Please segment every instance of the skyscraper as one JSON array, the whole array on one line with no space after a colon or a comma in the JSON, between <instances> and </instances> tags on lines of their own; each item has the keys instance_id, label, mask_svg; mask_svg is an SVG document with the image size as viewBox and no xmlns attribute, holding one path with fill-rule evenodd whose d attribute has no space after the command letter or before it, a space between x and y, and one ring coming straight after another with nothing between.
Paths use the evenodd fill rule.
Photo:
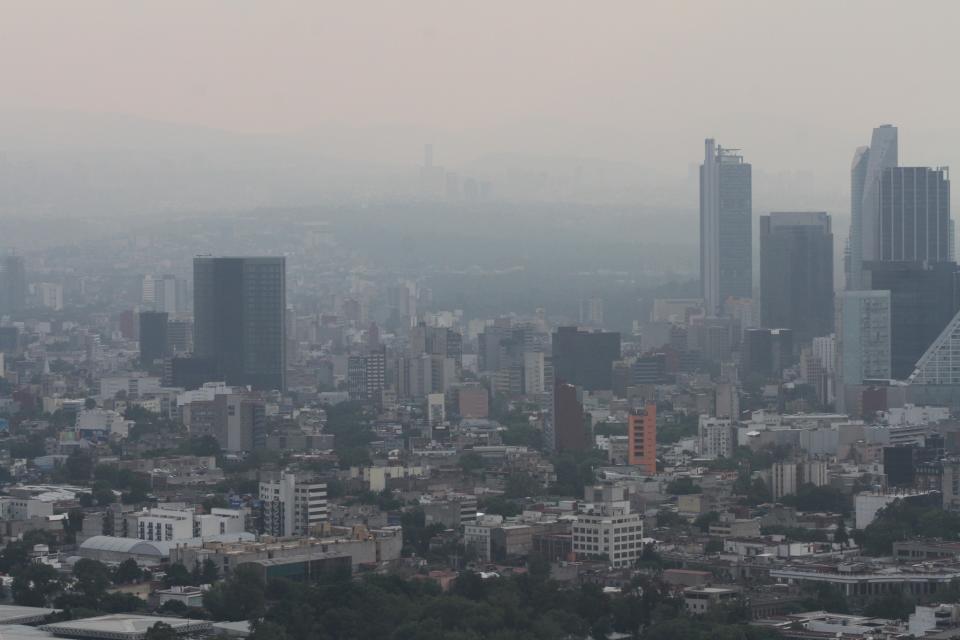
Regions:
<instances>
[{"instance_id":1,"label":"skyscraper","mask_svg":"<svg viewBox=\"0 0 960 640\"><path fill-rule=\"evenodd\" d=\"M830 216L823 212L775 212L760 217L761 299L761 324L765 327L781 327L793 329L797 343L802 344L832 332L834 319L833 302L833 239Z\"/></svg>"},{"instance_id":2,"label":"skyscraper","mask_svg":"<svg viewBox=\"0 0 960 640\"><path fill-rule=\"evenodd\" d=\"M900 380L906 379L913 371L920 358L948 324L960 308L960 281L955 264L951 262L930 263L912 262L865 262L862 274L864 288L876 291L888 291L890 295L890 331L891 377Z\"/></svg>"},{"instance_id":3,"label":"skyscraper","mask_svg":"<svg viewBox=\"0 0 960 640\"><path fill-rule=\"evenodd\" d=\"M576 327L559 327L552 337L552 351L555 380L576 385L590 391L612 389L612 378L613 362L621 358L620 334L615 332L593 332L580 330Z\"/></svg>"},{"instance_id":4,"label":"skyscraper","mask_svg":"<svg viewBox=\"0 0 960 640\"><path fill-rule=\"evenodd\" d=\"M168 345L168 314L164 312L141 311L139 315L139 336L140 358L142 366L150 367L158 360L163 358L169 354Z\"/></svg>"},{"instance_id":5,"label":"skyscraper","mask_svg":"<svg viewBox=\"0 0 960 640\"><path fill-rule=\"evenodd\" d=\"M25 265L23 257L15 255L8 255L0 263L0 315L7 314L12 314L23 310L26 305L27 287Z\"/></svg>"},{"instance_id":6,"label":"skyscraper","mask_svg":"<svg viewBox=\"0 0 960 640\"><path fill-rule=\"evenodd\" d=\"M228 385L249 385L257 389L284 389L286 372L286 302L285 257L195 257L194 262L194 352L197 357L213 359Z\"/></svg>"},{"instance_id":7,"label":"skyscraper","mask_svg":"<svg viewBox=\"0 0 960 640\"><path fill-rule=\"evenodd\" d=\"M705 139L705 158L700 170L700 254L701 284L707 315L721 315L724 301L729 297L752 298L752 168L736 150L722 148L712 139Z\"/></svg>"},{"instance_id":8,"label":"skyscraper","mask_svg":"<svg viewBox=\"0 0 960 640\"><path fill-rule=\"evenodd\" d=\"M883 125L874 129L869 147L861 147L856 150L851 168L851 220L846 289L854 290L863 288L862 279L863 262L880 259L880 240L879 205L880 183L884 170L898 166L898 129L890 125Z\"/></svg>"},{"instance_id":9,"label":"skyscraper","mask_svg":"<svg viewBox=\"0 0 960 640\"><path fill-rule=\"evenodd\" d=\"M911 167L892 167L884 170L881 175L879 198L879 260L888 261L943 262L951 260L950 241L950 184L947 168Z\"/></svg>"}]
</instances>

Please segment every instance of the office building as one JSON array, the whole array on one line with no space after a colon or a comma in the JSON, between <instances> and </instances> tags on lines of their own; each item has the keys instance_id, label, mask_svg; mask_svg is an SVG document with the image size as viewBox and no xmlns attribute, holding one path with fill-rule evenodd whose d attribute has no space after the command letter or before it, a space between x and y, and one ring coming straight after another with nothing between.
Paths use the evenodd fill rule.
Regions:
<instances>
[{"instance_id":1,"label":"office building","mask_svg":"<svg viewBox=\"0 0 960 640\"><path fill-rule=\"evenodd\" d=\"M553 410L549 422L552 432L546 434L547 443L554 452L561 453L567 451L585 451L590 449L591 444L585 415L577 387L571 384L557 383L554 387Z\"/></svg>"},{"instance_id":2,"label":"office building","mask_svg":"<svg viewBox=\"0 0 960 640\"><path fill-rule=\"evenodd\" d=\"M798 344L805 344L815 337L832 333L834 320L833 295L833 239L830 216L823 212L774 212L760 218L760 240L761 278L760 299L762 327L786 327L793 331Z\"/></svg>"},{"instance_id":3,"label":"office building","mask_svg":"<svg viewBox=\"0 0 960 640\"><path fill-rule=\"evenodd\" d=\"M178 278L173 275L167 274L162 276L146 275L142 284L142 303L153 310L173 314L182 313L188 311L188 303L187 282L182 278Z\"/></svg>"},{"instance_id":4,"label":"office building","mask_svg":"<svg viewBox=\"0 0 960 640\"><path fill-rule=\"evenodd\" d=\"M841 383L845 385L860 385L866 380L888 380L891 376L891 312L889 291L845 291L837 297L839 303L837 333L838 370Z\"/></svg>"},{"instance_id":5,"label":"office building","mask_svg":"<svg viewBox=\"0 0 960 640\"><path fill-rule=\"evenodd\" d=\"M883 125L873 130L870 146L857 148L851 167L851 222L846 274L847 278L846 287L849 291L865 288L862 281L863 262L880 260L880 185L884 170L898 166L898 129L890 125Z\"/></svg>"},{"instance_id":6,"label":"office building","mask_svg":"<svg viewBox=\"0 0 960 640\"><path fill-rule=\"evenodd\" d=\"M140 360L142 365L148 367L153 366L158 360L162 360L169 354L168 345L168 314L164 312L141 311L139 315L139 334Z\"/></svg>"},{"instance_id":7,"label":"office building","mask_svg":"<svg viewBox=\"0 0 960 640\"><path fill-rule=\"evenodd\" d=\"M879 239L880 243L878 260L885 261L942 262L951 261L950 250L950 183L947 168L913 167L891 167L884 170L881 175L879 198Z\"/></svg>"},{"instance_id":8,"label":"office building","mask_svg":"<svg viewBox=\"0 0 960 640\"><path fill-rule=\"evenodd\" d=\"M960 308L960 278L954 263L946 262L928 264L916 262L874 262L865 264L862 276L865 288L875 291L890 291L890 324L891 378L903 380L910 376L921 357L949 323Z\"/></svg>"},{"instance_id":9,"label":"office building","mask_svg":"<svg viewBox=\"0 0 960 640\"><path fill-rule=\"evenodd\" d=\"M784 369L792 365L794 361L793 334L792 330L783 328L774 329L760 328L752 328L744 331L742 349L742 369L745 375L757 375L765 377L779 379Z\"/></svg>"},{"instance_id":10,"label":"office building","mask_svg":"<svg viewBox=\"0 0 960 640\"><path fill-rule=\"evenodd\" d=\"M169 320L167 327L167 348L169 354L183 354L190 353L193 348L193 331L192 322L185 320Z\"/></svg>"},{"instance_id":11,"label":"office building","mask_svg":"<svg viewBox=\"0 0 960 640\"><path fill-rule=\"evenodd\" d=\"M913 372L908 379L910 385L922 385L960 387L960 313L958 313L925 352L918 362Z\"/></svg>"},{"instance_id":12,"label":"office building","mask_svg":"<svg viewBox=\"0 0 960 640\"><path fill-rule=\"evenodd\" d=\"M294 536L307 536L328 520L327 487L325 483L284 471L260 481L259 490L262 507L262 533L277 537Z\"/></svg>"},{"instance_id":13,"label":"office building","mask_svg":"<svg viewBox=\"0 0 960 640\"><path fill-rule=\"evenodd\" d=\"M266 445L266 415L264 402L258 398L246 394L240 389L210 383L205 385L200 389L183 394L178 400L182 421L192 436L212 436L223 450L231 452L253 451Z\"/></svg>"},{"instance_id":14,"label":"office building","mask_svg":"<svg viewBox=\"0 0 960 640\"><path fill-rule=\"evenodd\" d=\"M641 410L632 412L628 415L628 461L630 465L635 465L642 468L642 472L648 475L656 475L656 404L650 403Z\"/></svg>"},{"instance_id":15,"label":"office building","mask_svg":"<svg viewBox=\"0 0 960 640\"><path fill-rule=\"evenodd\" d=\"M24 258L16 255L7 255L0 262L0 315L9 315L23 311L26 305L27 293L27 284Z\"/></svg>"},{"instance_id":16,"label":"office building","mask_svg":"<svg viewBox=\"0 0 960 640\"><path fill-rule=\"evenodd\" d=\"M196 257L194 263L194 352L197 357L214 359L223 379L230 385L249 385L256 389L286 389L286 302L285 257Z\"/></svg>"},{"instance_id":17,"label":"office building","mask_svg":"<svg viewBox=\"0 0 960 640\"><path fill-rule=\"evenodd\" d=\"M577 386L589 391L612 389L612 378L613 362L621 358L620 334L615 332L587 331L572 327L559 327L552 337L552 357L555 381L567 383Z\"/></svg>"},{"instance_id":18,"label":"office building","mask_svg":"<svg viewBox=\"0 0 960 640\"><path fill-rule=\"evenodd\" d=\"M700 169L700 270L702 291L707 315L721 315L725 302L729 297L752 298L752 168L736 150L722 148L709 138L705 142L705 157Z\"/></svg>"},{"instance_id":19,"label":"office building","mask_svg":"<svg viewBox=\"0 0 960 640\"><path fill-rule=\"evenodd\" d=\"M580 558L602 557L613 567L632 567L643 553L643 524L642 515L631 511L630 502L621 486L605 488L603 501L588 501L580 505L572 527L572 551ZM588 486L585 492L590 492L593 488Z\"/></svg>"},{"instance_id":20,"label":"office building","mask_svg":"<svg viewBox=\"0 0 960 640\"><path fill-rule=\"evenodd\" d=\"M882 459L884 473L886 477L888 487L913 487L915 476L915 448L911 446L888 446L883 448Z\"/></svg>"},{"instance_id":21,"label":"office building","mask_svg":"<svg viewBox=\"0 0 960 640\"><path fill-rule=\"evenodd\" d=\"M347 380L347 386L351 399L379 404L382 399L382 394L385 387L386 355L382 347L376 351L353 356L348 359Z\"/></svg>"}]
</instances>

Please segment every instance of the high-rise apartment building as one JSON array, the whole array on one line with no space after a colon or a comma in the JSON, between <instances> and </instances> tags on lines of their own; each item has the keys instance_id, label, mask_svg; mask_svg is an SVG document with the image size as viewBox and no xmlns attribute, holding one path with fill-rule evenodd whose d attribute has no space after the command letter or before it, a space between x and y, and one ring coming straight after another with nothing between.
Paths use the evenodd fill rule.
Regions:
<instances>
[{"instance_id":1,"label":"high-rise apartment building","mask_svg":"<svg viewBox=\"0 0 960 640\"><path fill-rule=\"evenodd\" d=\"M752 298L752 168L736 150L722 148L712 139L705 139L705 159L700 169L700 266L701 284L707 315L722 315L725 300L730 297Z\"/></svg>"},{"instance_id":2,"label":"high-rise apartment building","mask_svg":"<svg viewBox=\"0 0 960 640\"><path fill-rule=\"evenodd\" d=\"M883 125L873 130L870 146L857 148L851 167L851 222L847 263L847 276L846 289L853 290L864 288L862 281L863 262L880 260L880 186L884 170L898 166L898 129L890 125Z\"/></svg>"},{"instance_id":3,"label":"high-rise apartment building","mask_svg":"<svg viewBox=\"0 0 960 640\"><path fill-rule=\"evenodd\" d=\"M581 330L576 327L559 327L552 337L552 357L555 381L573 384L590 391L612 389L612 380L613 362L621 358L620 334L615 332L593 332Z\"/></svg>"},{"instance_id":4,"label":"high-rise apartment building","mask_svg":"<svg viewBox=\"0 0 960 640\"><path fill-rule=\"evenodd\" d=\"M261 480L259 490L262 507L262 533L277 537L310 535L314 528L320 526L328 520L327 493L327 484L314 479L303 477L284 471Z\"/></svg>"},{"instance_id":5,"label":"high-rise apartment building","mask_svg":"<svg viewBox=\"0 0 960 640\"><path fill-rule=\"evenodd\" d=\"M194 263L194 352L197 357L214 359L227 385L249 385L257 389L286 389L286 285L285 257L196 257Z\"/></svg>"},{"instance_id":6,"label":"high-rise apartment building","mask_svg":"<svg viewBox=\"0 0 960 640\"><path fill-rule=\"evenodd\" d=\"M348 391L352 399L379 404L382 399L382 394L385 387L386 357L385 351L382 347L377 350L368 353L351 356L348 360L347 381Z\"/></svg>"},{"instance_id":7,"label":"high-rise apartment building","mask_svg":"<svg viewBox=\"0 0 960 640\"><path fill-rule=\"evenodd\" d=\"M838 371L841 383L845 385L858 385L869 379L889 379L891 375L891 311L889 291L844 291L837 299L839 304L837 330Z\"/></svg>"},{"instance_id":8,"label":"high-rise apartment building","mask_svg":"<svg viewBox=\"0 0 960 640\"><path fill-rule=\"evenodd\" d=\"M879 251L878 260L887 261L942 262L951 261L950 240L950 189L949 174L947 168L911 167L891 167L882 171L879 193Z\"/></svg>"},{"instance_id":9,"label":"high-rise apartment building","mask_svg":"<svg viewBox=\"0 0 960 640\"><path fill-rule=\"evenodd\" d=\"M760 255L761 261L760 280L761 325L767 327L783 327L792 329L798 343L805 344L815 337L832 333L834 320L833 297L833 239L830 216L824 212L774 212L760 217Z\"/></svg>"},{"instance_id":10,"label":"high-rise apartment building","mask_svg":"<svg viewBox=\"0 0 960 640\"><path fill-rule=\"evenodd\" d=\"M628 464L641 467L646 475L656 475L656 404L650 403L641 410L632 412L628 415Z\"/></svg>"}]
</instances>

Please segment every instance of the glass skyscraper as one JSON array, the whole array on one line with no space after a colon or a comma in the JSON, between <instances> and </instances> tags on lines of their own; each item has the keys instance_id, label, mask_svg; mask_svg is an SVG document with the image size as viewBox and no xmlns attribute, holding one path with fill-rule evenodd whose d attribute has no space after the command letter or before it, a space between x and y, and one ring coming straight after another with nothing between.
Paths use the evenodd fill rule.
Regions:
<instances>
[{"instance_id":1,"label":"glass skyscraper","mask_svg":"<svg viewBox=\"0 0 960 640\"><path fill-rule=\"evenodd\" d=\"M830 216L824 212L773 212L760 218L760 286L761 326L771 328L789 328L793 330L798 344L805 344L815 337L829 335L833 330L834 319L833 290L833 239Z\"/></svg>"},{"instance_id":2,"label":"glass skyscraper","mask_svg":"<svg viewBox=\"0 0 960 640\"><path fill-rule=\"evenodd\" d=\"M228 385L248 385L261 390L285 389L286 375L286 302L285 257L206 257L194 258L194 353L196 357L209 359L214 362L220 374Z\"/></svg>"},{"instance_id":3,"label":"glass skyscraper","mask_svg":"<svg viewBox=\"0 0 960 640\"><path fill-rule=\"evenodd\" d=\"M700 170L700 270L702 290L707 316L722 315L724 302L729 298L752 298L752 168L736 150L722 148L712 139L705 139L705 158Z\"/></svg>"}]
</instances>

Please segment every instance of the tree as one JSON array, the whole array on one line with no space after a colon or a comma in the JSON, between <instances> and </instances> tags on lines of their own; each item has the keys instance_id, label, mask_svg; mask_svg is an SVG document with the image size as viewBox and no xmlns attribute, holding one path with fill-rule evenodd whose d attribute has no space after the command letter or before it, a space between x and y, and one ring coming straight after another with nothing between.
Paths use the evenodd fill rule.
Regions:
<instances>
[{"instance_id":1,"label":"tree","mask_svg":"<svg viewBox=\"0 0 960 640\"><path fill-rule=\"evenodd\" d=\"M535 496L542 493L543 487L530 473L514 472L509 475L506 479L504 487L504 496L507 498L521 498Z\"/></svg>"},{"instance_id":2,"label":"tree","mask_svg":"<svg viewBox=\"0 0 960 640\"><path fill-rule=\"evenodd\" d=\"M148 629L144 636L144 640L177 640L177 634L173 628L168 624L161 621L156 623Z\"/></svg>"},{"instance_id":3,"label":"tree","mask_svg":"<svg viewBox=\"0 0 960 640\"><path fill-rule=\"evenodd\" d=\"M255 567L242 565L235 569L229 579L214 584L212 588L203 594L203 602L204 606L216 620L238 620L261 617L265 606L265 583Z\"/></svg>"},{"instance_id":4,"label":"tree","mask_svg":"<svg viewBox=\"0 0 960 640\"><path fill-rule=\"evenodd\" d=\"M66 458L65 468L69 481L77 483L84 483L88 482L91 476L94 466L92 457L88 454L76 451Z\"/></svg>"},{"instance_id":5,"label":"tree","mask_svg":"<svg viewBox=\"0 0 960 640\"><path fill-rule=\"evenodd\" d=\"M838 518L837 528L834 533L834 542L841 544L842 546L846 546L849 541L849 537L843 517Z\"/></svg>"},{"instance_id":6,"label":"tree","mask_svg":"<svg viewBox=\"0 0 960 640\"><path fill-rule=\"evenodd\" d=\"M95 399L89 397L84 400L84 408L87 410L91 410L96 408L97 404Z\"/></svg>"},{"instance_id":7,"label":"tree","mask_svg":"<svg viewBox=\"0 0 960 640\"><path fill-rule=\"evenodd\" d=\"M111 582L111 573L108 567L102 563L88 558L83 558L74 563L73 574L76 581L75 588L91 602L96 603L105 593Z\"/></svg>"},{"instance_id":8,"label":"tree","mask_svg":"<svg viewBox=\"0 0 960 640\"><path fill-rule=\"evenodd\" d=\"M288 640L289 637L284 628L277 624L270 622L261 622L255 625L254 631L249 637L250 640Z\"/></svg>"},{"instance_id":9,"label":"tree","mask_svg":"<svg viewBox=\"0 0 960 640\"><path fill-rule=\"evenodd\" d=\"M142 579L142 571L134 558L128 558L118 565L114 571L113 580L114 584L128 584L138 582Z\"/></svg>"},{"instance_id":10,"label":"tree","mask_svg":"<svg viewBox=\"0 0 960 640\"><path fill-rule=\"evenodd\" d=\"M724 545L722 540L718 538L712 538L705 544L705 553L709 554L722 552L724 548Z\"/></svg>"},{"instance_id":11,"label":"tree","mask_svg":"<svg viewBox=\"0 0 960 640\"><path fill-rule=\"evenodd\" d=\"M171 565L167 569L164 581L166 587L190 585L193 581L190 572L183 564L178 562Z\"/></svg>"},{"instance_id":12,"label":"tree","mask_svg":"<svg viewBox=\"0 0 960 640\"><path fill-rule=\"evenodd\" d=\"M710 525L720 521L720 514L715 511L710 511L697 517L694 521L694 526L698 528L702 532L708 532Z\"/></svg>"},{"instance_id":13,"label":"tree","mask_svg":"<svg viewBox=\"0 0 960 640\"><path fill-rule=\"evenodd\" d=\"M689 477L682 477L669 482L666 488L666 493L674 495L682 495L693 494L702 492L702 488L698 485Z\"/></svg>"},{"instance_id":14,"label":"tree","mask_svg":"<svg viewBox=\"0 0 960 640\"><path fill-rule=\"evenodd\" d=\"M656 523L658 527L664 527L685 526L689 524L687 520L682 516L675 512L666 510L659 510L656 516Z\"/></svg>"},{"instance_id":15,"label":"tree","mask_svg":"<svg viewBox=\"0 0 960 640\"><path fill-rule=\"evenodd\" d=\"M17 571L14 578L11 591L14 602L22 606L45 607L56 593L61 590L61 585L58 572L48 565L40 563L29 563Z\"/></svg>"},{"instance_id":16,"label":"tree","mask_svg":"<svg viewBox=\"0 0 960 640\"><path fill-rule=\"evenodd\" d=\"M202 564L201 579L203 584L214 584L219 578L219 567L212 559L206 558Z\"/></svg>"},{"instance_id":17,"label":"tree","mask_svg":"<svg viewBox=\"0 0 960 640\"><path fill-rule=\"evenodd\" d=\"M850 498L837 488L830 486L817 486L810 483L806 483L798 487L796 494L784 496L781 500L783 504L794 507L800 511L834 512L843 514L847 514L850 510Z\"/></svg>"},{"instance_id":18,"label":"tree","mask_svg":"<svg viewBox=\"0 0 960 640\"><path fill-rule=\"evenodd\" d=\"M462 471L466 474L470 474L476 471L482 470L484 466L483 458L480 454L472 451L469 451L460 456L459 465Z\"/></svg>"},{"instance_id":19,"label":"tree","mask_svg":"<svg viewBox=\"0 0 960 640\"><path fill-rule=\"evenodd\" d=\"M895 593L872 599L867 605L864 610L864 614L868 616L892 619L907 620L915 610L916 603L913 598L901 593Z\"/></svg>"}]
</instances>

